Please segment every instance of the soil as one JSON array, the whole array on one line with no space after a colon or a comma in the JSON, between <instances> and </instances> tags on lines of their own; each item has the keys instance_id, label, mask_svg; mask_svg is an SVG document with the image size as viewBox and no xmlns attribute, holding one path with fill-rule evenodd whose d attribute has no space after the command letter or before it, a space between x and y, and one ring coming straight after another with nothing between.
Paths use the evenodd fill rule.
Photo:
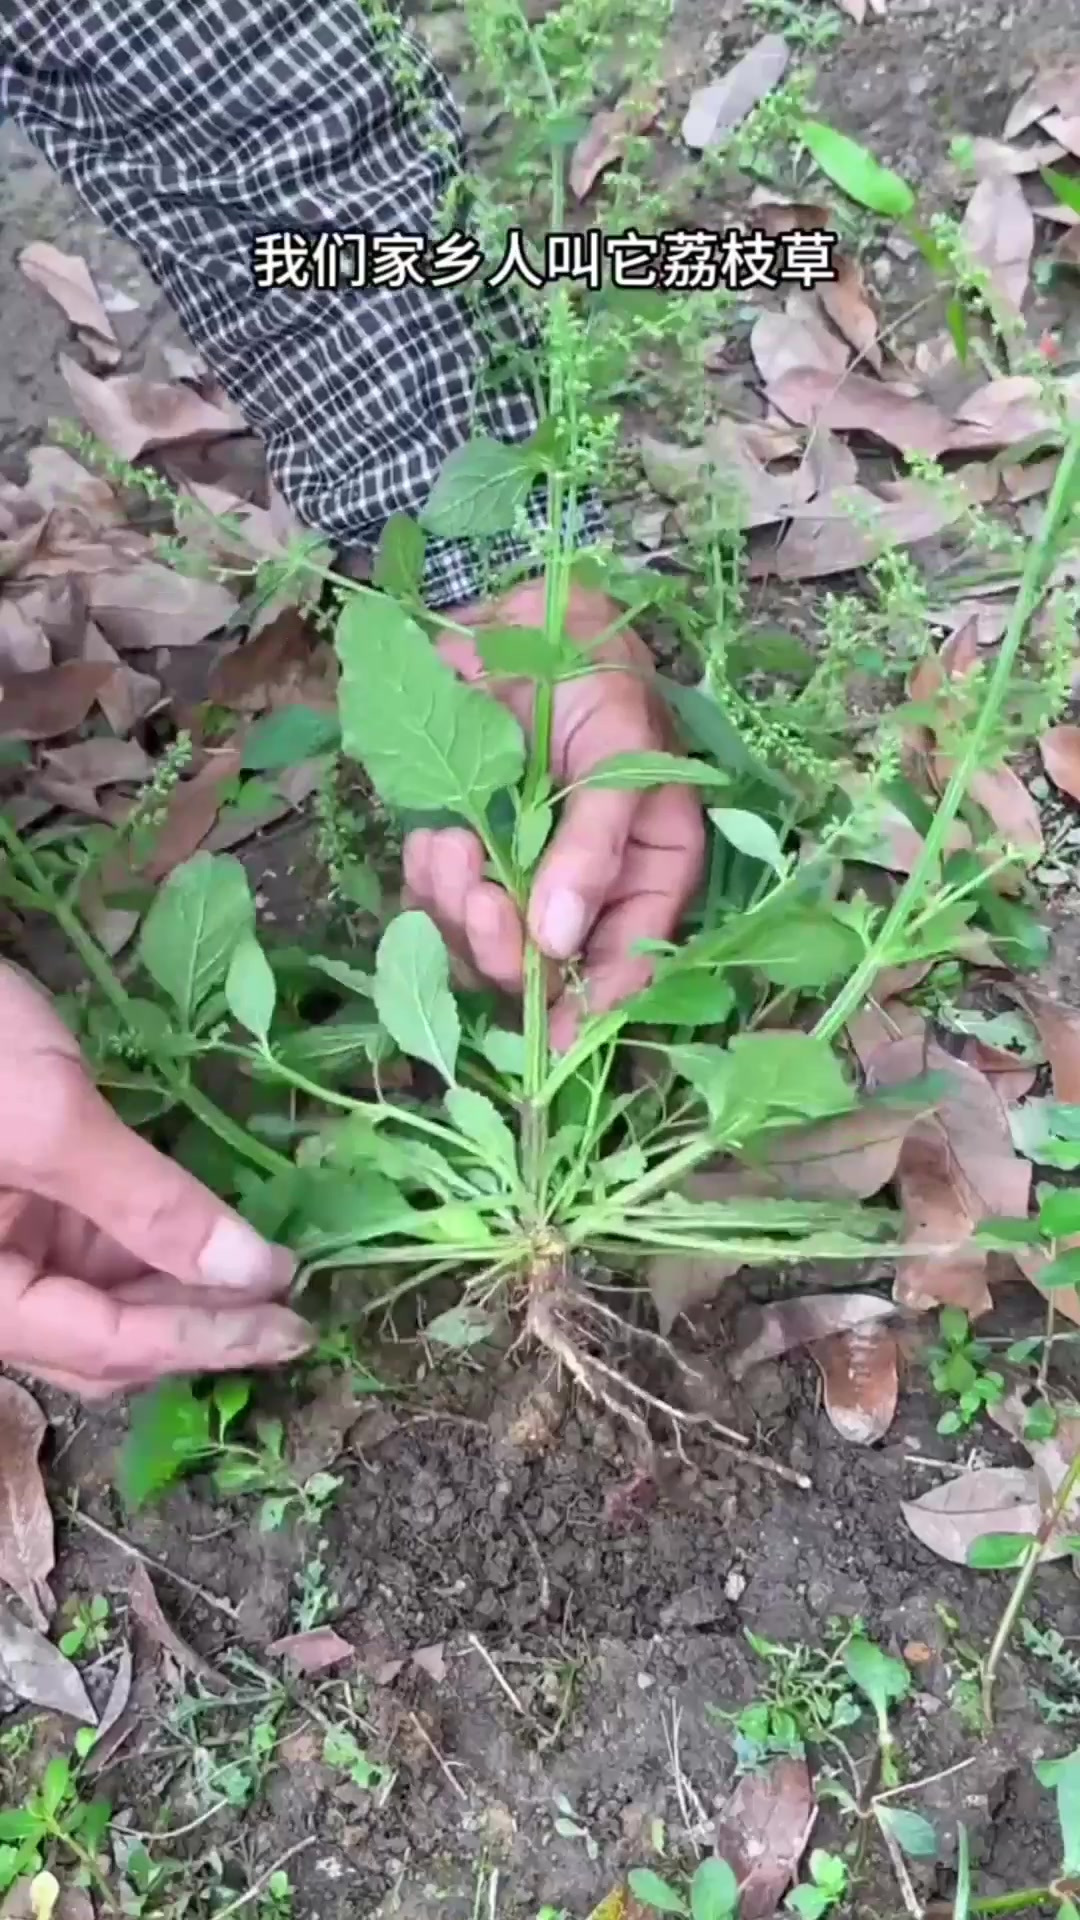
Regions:
<instances>
[{"instance_id":1,"label":"soil","mask_svg":"<svg viewBox=\"0 0 1080 1920\"><path fill-rule=\"evenodd\" d=\"M1003 1665L996 1731L976 1738L959 1710L960 1642L984 1649L1001 1615L1010 1577L947 1567L908 1535L898 1505L934 1485L972 1446L935 1433L940 1407L915 1356L888 1439L867 1450L844 1445L820 1408L816 1371L804 1356L763 1366L736 1388L723 1368L736 1309L780 1288L772 1277L729 1284L721 1304L698 1315L694 1334L717 1416L811 1481L804 1491L694 1437L656 1486L643 1485L625 1434L529 1357L437 1370L419 1341L364 1355L395 1391L343 1412L343 1378L328 1371L279 1388L292 1457L344 1476L321 1529L259 1533L251 1505L222 1504L197 1480L131 1522L112 1491L123 1410L79 1412L54 1395L51 1490L236 1610L233 1622L158 1571L153 1577L171 1622L220 1667L230 1647L279 1672L266 1646L294 1626L298 1584L322 1531L334 1626L362 1650L365 1681L322 1676L296 1686L263 1789L242 1816L228 1809L153 1854L203 1861L218 1847L226 1885L239 1893L289 1851L296 1920L372 1917L531 1920L543 1902L582 1920L628 1866L648 1861L654 1821L663 1821L676 1853L702 1842L735 1777L731 1733L707 1709L736 1710L760 1693L765 1673L745 1634L820 1645L829 1619L861 1616L879 1642L912 1661L919 1689L899 1720L907 1778L945 1775L911 1801L938 1826L944 1863L911 1865L922 1893L946 1892L957 1820L969 1827L980 1895L1048 1880L1058 1859L1050 1796L1033 1780L1032 1759L1068 1745L1035 1711L1029 1687L1046 1679L1013 1653ZM999 135L1008 103L1036 66L1075 51L1075 0L1005 8L996 0L888 0L887 17L850 29L819 58L821 112L935 193L954 133ZM176 327L129 251L103 234L5 125L0 131L0 293L6 347L0 373L0 464L13 473L51 414L69 411L55 359L67 329L14 266L19 247L35 237L84 254L100 278L125 287L141 304L117 326L153 356ZM137 1635L133 1723L101 1783L133 1828L167 1834L202 1814L175 1711L197 1682ZM760 12L735 0L682 8L676 31L687 92L763 30ZM123 1625L129 1560L103 1537L65 1518L59 1503L60 1596L107 1592ZM397 1772L389 1793L364 1792L322 1761L323 1717L345 1722L354 1711L359 1744ZM249 852L281 922L304 917L303 848L280 836ZM1080 1598L1068 1565L1042 1570L1031 1612L1066 1635L1080 1635ZM898 1915L903 1904L887 1863L872 1854L852 1906L859 1915ZM214 1710L213 1726L241 1741L258 1713L250 1672ZM1035 1296L1021 1288L1000 1298L997 1323L1037 1332ZM1063 921L1054 968L1064 981L1077 976L1075 929ZM464 43L456 14L433 18L453 67ZM1003 1438L979 1426L975 1443L994 1461L1021 1458ZM27 1763L0 1757L11 1806ZM524 1410L540 1433L539 1451L515 1444ZM826 1811L816 1835L823 1845L846 1837ZM441 1647L419 1668L410 1654Z\"/></svg>"}]
</instances>

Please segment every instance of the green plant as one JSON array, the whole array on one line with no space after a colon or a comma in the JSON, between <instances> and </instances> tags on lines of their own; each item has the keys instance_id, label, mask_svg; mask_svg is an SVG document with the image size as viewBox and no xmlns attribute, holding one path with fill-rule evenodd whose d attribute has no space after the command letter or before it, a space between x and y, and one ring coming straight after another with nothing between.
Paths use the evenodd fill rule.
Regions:
<instances>
[{"instance_id":1,"label":"green plant","mask_svg":"<svg viewBox=\"0 0 1080 1920\"><path fill-rule=\"evenodd\" d=\"M394 1776L392 1770L371 1760L352 1732L346 1727L333 1727L326 1730L322 1750L322 1757L325 1764L344 1773L354 1785L366 1791L386 1795L392 1785Z\"/></svg>"},{"instance_id":2,"label":"green plant","mask_svg":"<svg viewBox=\"0 0 1080 1920\"><path fill-rule=\"evenodd\" d=\"M973 1897L969 1842L966 1828L961 1824L958 1829L957 1886L952 1909L952 1920L971 1920L971 1916L1005 1915L1053 1906L1058 1920L1080 1920L1080 1910L1076 1898L1080 1875L1080 1748L1061 1758L1036 1762L1034 1771L1041 1785L1055 1792L1057 1822L1061 1840L1061 1872L1050 1883L981 1898Z\"/></svg>"},{"instance_id":3,"label":"green plant","mask_svg":"<svg viewBox=\"0 0 1080 1920\"><path fill-rule=\"evenodd\" d=\"M61 1652L70 1659L83 1651L95 1653L103 1647L107 1638L110 1613L109 1601L103 1594L95 1594L89 1602L79 1602L70 1610L71 1626L62 1634L58 1643Z\"/></svg>"},{"instance_id":4,"label":"green plant","mask_svg":"<svg viewBox=\"0 0 1080 1920\"><path fill-rule=\"evenodd\" d=\"M628 1876L628 1884L637 1901L655 1911L689 1917L688 1920L737 1920L739 1905L738 1885L733 1871L724 1860L709 1857L700 1863L683 1892L649 1868L633 1869Z\"/></svg>"},{"instance_id":5,"label":"green plant","mask_svg":"<svg viewBox=\"0 0 1080 1920\"><path fill-rule=\"evenodd\" d=\"M113 1812L109 1801L82 1799L76 1762L60 1755L47 1764L38 1787L29 1792L20 1808L0 1810L0 1891L5 1891L23 1876L39 1873L55 1860L67 1867L74 1863L90 1882L108 1895L108 1889L98 1865L98 1856Z\"/></svg>"},{"instance_id":6,"label":"green plant","mask_svg":"<svg viewBox=\"0 0 1080 1920\"><path fill-rule=\"evenodd\" d=\"M787 1894L785 1907L799 1915L801 1920L818 1920L843 1902L848 1890L848 1868L842 1857L816 1847L811 1853L809 1861L810 1881L800 1883Z\"/></svg>"},{"instance_id":7,"label":"green plant","mask_svg":"<svg viewBox=\"0 0 1080 1920\"><path fill-rule=\"evenodd\" d=\"M740 1771L753 1770L775 1755L804 1755L807 1745L819 1745L857 1722L860 1710L842 1661L850 1634L860 1630L857 1623L845 1633L834 1635L835 1643L829 1650L804 1645L784 1646L745 1629L748 1642L766 1667L767 1683L763 1697L732 1714L707 1706L708 1717L734 1727L736 1761Z\"/></svg>"},{"instance_id":8,"label":"green plant","mask_svg":"<svg viewBox=\"0 0 1080 1920\"><path fill-rule=\"evenodd\" d=\"M944 1307L938 1315L939 1341L927 1350L933 1387L939 1395L955 1402L937 1421L938 1433L952 1434L967 1429L986 1407L1000 1402L1005 1392L1004 1375L984 1365L990 1353L989 1345L973 1336L967 1314L960 1308Z\"/></svg>"},{"instance_id":9,"label":"green plant","mask_svg":"<svg viewBox=\"0 0 1080 1920\"><path fill-rule=\"evenodd\" d=\"M1019 1621L1020 1635L1026 1650L1049 1669L1058 1690L1057 1697L1051 1696L1040 1688L1032 1688L1032 1698L1049 1726L1059 1726L1080 1720L1080 1655L1072 1652L1057 1629L1039 1627L1027 1617L1021 1617Z\"/></svg>"},{"instance_id":10,"label":"green plant","mask_svg":"<svg viewBox=\"0 0 1080 1920\"><path fill-rule=\"evenodd\" d=\"M876 1720L881 1782L887 1788L894 1788L899 1782L898 1753L890 1722L890 1708L906 1698L912 1687L912 1675L904 1662L886 1654L861 1634L855 1634L846 1644L843 1655L844 1667L851 1681L870 1703Z\"/></svg>"}]
</instances>

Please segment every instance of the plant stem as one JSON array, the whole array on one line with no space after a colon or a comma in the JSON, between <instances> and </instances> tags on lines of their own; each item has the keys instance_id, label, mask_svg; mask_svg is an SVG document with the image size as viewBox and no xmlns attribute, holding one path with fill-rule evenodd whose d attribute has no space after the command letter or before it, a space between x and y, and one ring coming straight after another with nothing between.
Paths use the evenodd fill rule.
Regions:
<instances>
[{"instance_id":1,"label":"plant stem","mask_svg":"<svg viewBox=\"0 0 1080 1920\"><path fill-rule=\"evenodd\" d=\"M9 821L0 813L0 843L6 845L12 860L24 870L41 906L50 913L78 955L87 972L131 1032L153 1051L132 1015L130 997L103 951L81 922L73 907L57 890ZM160 1077L179 1102L232 1149L263 1170L275 1174L291 1169L292 1162L251 1135L196 1087L175 1062L162 1053L154 1053L154 1063Z\"/></svg>"},{"instance_id":2,"label":"plant stem","mask_svg":"<svg viewBox=\"0 0 1080 1920\"><path fill-rule=\"evenodd\" d=\"M981 1701L985 1723L988 1728L992 1725L992 1707L994 1686L999 1665L1036 1573L1059 1520L1065 1512L1080 1482L1080 1450L1070 1463L1052 1503L1043 1516L1036 1534L1033 1548L1019 1569L1012 1593L1000 1621L983 1667Z\"/></svg>"},{"instance_id":3,"label":"plant stem","mask_svg":"<svg viewBox=\"0 0 1080 1920\"><path fill-rule=\"evenodd\" d=\"M1006 1895L989 1897L972 1901L970 1905L970 1914L989 1915L1009 1914L1048 1904L1056 1898L1050 1887L1035 1887L1015 1891Z\"/></svg>"},{"instance_id":4,"label":"plant stem","mask_svg":"<svg viewBox=\"0 0 1080 1920\"><path fill-rule=\"evenodd\" d=\"M1062 520L1069 511L1080 473L1080 428L1069 434L1046 508L1039 536L1030 550L1009 621L980 712L934 816L918 858L865 956L813 1030L815 1038L833 1040L860 1006L877 973L892 962L902 935L941 862L949 831L982 758L1007 692L1018 649L1044 590L1046 560Z\"/></svg>"}]
</instances>

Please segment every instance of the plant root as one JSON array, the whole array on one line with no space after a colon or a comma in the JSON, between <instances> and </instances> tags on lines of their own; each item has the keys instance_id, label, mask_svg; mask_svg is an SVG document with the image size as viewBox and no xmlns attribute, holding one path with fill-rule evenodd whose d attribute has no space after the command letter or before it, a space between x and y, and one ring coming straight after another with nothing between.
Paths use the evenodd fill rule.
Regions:
<instances>
[{"instance_id":1,"label":"plant root","mask_svg":"<svg viewBox=\"0 0 1080 1920\"><path fill-rule=\"evenodd\" d=\"M603 1407L632 1432L643 1462L652 1461L656 1448L647 1421L648 1410L661 1415L669 1422L678 1454L685 1462L684 1430L697 1426L709 1432L716 1446L740 1460L806 1491L812 1484L807 1476L751 1449L745 1437L722 1425L707 1414L683 1409L647 1390L599 1356L594 1347L614 1323L622 1333L632 1337L636 1332L574 1281L565 1250L551 1247L536 1259L529 1275L529 1291L523 1333L549 1352L590 1399ZM694 1375L662 1336L650 1334L679 1372Z\"/></svg>"}]
</instances>

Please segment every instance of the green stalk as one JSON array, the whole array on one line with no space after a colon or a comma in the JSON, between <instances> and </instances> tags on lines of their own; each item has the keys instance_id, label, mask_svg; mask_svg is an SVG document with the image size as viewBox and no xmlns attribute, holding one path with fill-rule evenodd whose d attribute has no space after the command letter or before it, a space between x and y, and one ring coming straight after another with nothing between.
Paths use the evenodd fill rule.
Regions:
<instances>
[{"instance_id":1,"label":"green stalk","mask_svg":"<svg viewBox=\"0 0 1080 1920\"><path fill-rule=\"evenodd\" d=\"M1030 550L1008 625L980 712L938 807L917 860L895 900L873 944L813 1031L814 1037L827 1041L834 1039L860 1007L879 970L892 963L909 922L940 867L950 829L982 759L1008 689L1013 666L1029 622L1043 597L1047 556L1064 519L1070 511L1080 475L1080 427L1069 434L1037 539Z\"/></svg>"},{"instance_id":2,"label":"green stalk","mask_svg":"<svg viewBox=\"0 0 1080 1920\"><path fill-rule=\"evenodd\" d=\"M57 890L9 821L0 813L0 843L5 845L14 863L22 868L41 905L50 913L78 955L87 972L131 1032L151 1051L161 1079L181 1104L231 1148L253 1164L274 1175L292 1169L292 1162L248 1133L196 1086L173 1059L163 1053L156 1053L131 1015L131 999L103 951L85 928L70 903Z\"/></svg>"},{"instance_id":3,"label":"green stalk","mask_svg":"<svg viewBox=\"0 0 1080 1920\"><path fill-rule=\"evenodd\" d=\"M1080 1452L1076 1452L1053 1500L1042 1517L1031 1550L1021 1565L1011 1594L997 1629L982 1670L981 1704L986 1727L992 1726L993 1693L999 1665L1036 1573L1058 1522L1065 1513L1080 1483Z\"/></svg>"},{"instance_id":4,"label":"green stalk","mask_svg":"<svg viewBox=\"0 0 1080 1920\"><path fill-rule=\"evenodd\" d=\"M969 1910L972 1915L996 1915L1016 1913L1047 1905L1057 1899L1050 1887L1034 1887L1015 1891L1005 1895L985 1898L972 1901Z\"/></svg>"}]
</instances>

